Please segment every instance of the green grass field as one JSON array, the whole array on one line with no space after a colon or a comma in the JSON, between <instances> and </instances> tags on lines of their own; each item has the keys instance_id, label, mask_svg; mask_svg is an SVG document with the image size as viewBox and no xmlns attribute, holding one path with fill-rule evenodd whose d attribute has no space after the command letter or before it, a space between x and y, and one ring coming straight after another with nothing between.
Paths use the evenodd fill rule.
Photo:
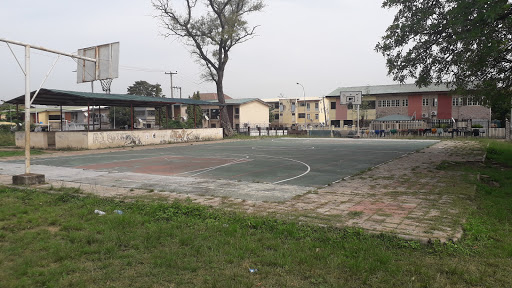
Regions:
<instances>
[{"instance_id":1,"label":"green grass field","mask_svg":"<svg viewBox=\"0 0 512 288\"><path fill-rule=\"evenodd\" d=\"M0 151L0 158L6 157L23 156L25 155L25 151L23 150L11 150L7 151ZM39 155L44 154L44 152L40 150L32 149L31 150L30 154L33 155Z\"/></svg>"},{"instance_id":2,"label":"green grass field","mask_svg":"<svg viewBox=\"0 0 512 288\"><path fill-rule=\"evenodd\" d=\"M0 146L14 146L15 144L15 137L13 132L1 131L0 132Z\"/></svg>"},{"instance_id":3,"label":"green grass field","mask_svg":"<svg viewBox=\"0 0 512 288\"><path fill-rule=\"evenodd\" d=\"M254 216L201 206L188 202L175 202L171 203L140 201L131 202L87 196L74 189L26 190L0 186L0 279L3 287L283 287L512 287L512 161L512 143L491 141L488 150L488 160L485 165L448 163L441 169L454 169L467 173L480 173L482 181L475 182L477 192L472 202L475 206L466 212L465 233L461 241L447 244L433 243L425 245L382 234L369 234L354 228L341 229L280 220L270 217ZM93 213L95 209L106 211L104 217ZM122 215L112 213L115 209L124 211Z\"/></svg>"}]
</instances>

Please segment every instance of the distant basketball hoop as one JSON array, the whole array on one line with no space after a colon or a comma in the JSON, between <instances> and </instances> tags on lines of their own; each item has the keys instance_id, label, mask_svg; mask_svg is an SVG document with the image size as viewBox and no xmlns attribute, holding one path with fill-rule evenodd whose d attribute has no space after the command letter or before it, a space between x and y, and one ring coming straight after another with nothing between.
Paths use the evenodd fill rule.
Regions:
<instances>
[{"instance_id":1,"label":"distant basketball hoop","mask_svg":"<svg viewBox=\"0 0 512 288\"><path fill-rule=\"evenodd\" d=\"M76 52L80 56L96 59L96 62L85 61L79 59L77 62L77 83L94 82L92 81L100 80L102 88L105 93L109 94L112 81L114 78L118 78L119 74L119 50L120 46L119 42L116 42L107 44L80 49Z\"/></svg>"},{"instance_id":2,"label":"distant basketball hoop","mask_svg":"<svg viewBox=\"0 0 512 288\"><path fill-rule=\"evenodd\" d=\"M362 92L360 91L356 91L352 92L340 92L340 105L346 105L350 104L355 105L361 105L362 101Z\"/></svg>"}]
</instances>

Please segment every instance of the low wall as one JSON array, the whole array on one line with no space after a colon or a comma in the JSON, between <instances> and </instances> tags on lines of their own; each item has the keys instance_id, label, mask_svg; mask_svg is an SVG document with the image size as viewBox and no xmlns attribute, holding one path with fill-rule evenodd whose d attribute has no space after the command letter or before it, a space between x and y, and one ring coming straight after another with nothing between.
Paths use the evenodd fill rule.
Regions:
<instances>
[{"instance_id":1,"label":"low wall","mask_svg":"<svg viewBox=\"0 0 512 288\"><path fill-rule=\"evenodd\" d=\"M162 144L217 140L223 139L223 132L221 128L206 128L202 129L187 129L165 130L145 130L123 131L73 131L55 132L54 143L56 149L94 149L109 148L131 146L138 146ZM48 137L47 132L31 132L31 147L44 149L48 148ZM16 132L16 145L19 147L24 147L24 132Z\"/></svg>"},{"instance_id":2,"label":"low wall","mask_svg":"<svg viewBox=\"0 0 512 288\"><path fill-rule=\"evenodd\" d=\"M47 149L48 147L48 133L50 132L31 132L30 135L30 144L31 148L43 149ZM25 147L25 132L23 131L17 131L19 132L15 132L15 145L18 147Z\"/></svg>"}]
</instances>

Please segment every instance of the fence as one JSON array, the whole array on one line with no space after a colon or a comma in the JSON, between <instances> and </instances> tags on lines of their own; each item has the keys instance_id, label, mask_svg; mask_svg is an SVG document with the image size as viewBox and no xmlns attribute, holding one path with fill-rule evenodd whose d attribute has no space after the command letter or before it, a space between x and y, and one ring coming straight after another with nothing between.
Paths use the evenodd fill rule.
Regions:
<instances>
[{"instance_id":1,"label":"fence","mask_svg":"<svg viewBox=\"0 0 512 288\"><path fill-rule=\"evenodd\" d=\"M262 128L260 127L256 128L244 127L242 128L237 128L236 130L237 134L251 136L257 137L260 136L283 136L288 135L288 130L286 129L280 129Z\"/></svg>"}]
</instances>

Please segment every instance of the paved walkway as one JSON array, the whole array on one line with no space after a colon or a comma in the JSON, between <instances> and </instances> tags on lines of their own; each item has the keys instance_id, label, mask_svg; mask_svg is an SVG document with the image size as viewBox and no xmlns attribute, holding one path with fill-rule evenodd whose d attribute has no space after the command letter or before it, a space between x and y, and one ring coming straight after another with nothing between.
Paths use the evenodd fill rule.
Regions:
<instances>
[{"instance_id":1,"label":"paved walkway","mask_svg":"<svg viewBox=\"0 0 512 288\"><path fill-rule=\"evenodd\" d=\"M466 175L446 169L439 170L435 168L443 161L482 161L483 151L477 142L443 141L419 152L408 155L321 189L286 185L278 185L220 180L209 180L130 173L115 173L91 171L73 168L61 168L46 166L33 166L31 171L45 174L48 182L45 186L54 186L79 187L85 191L101 196L114 197L157 197L171 200L188 198L197 203L252 213L275 215L279 217L296 219L300 221L327 225L359 227L372 232L387 232L396 234L408 239L424 241L435 239L443 241L460 239L462 233L463 211L470 205L469 198L474 194L474 187L465 180ZM24 168L23 164L2 163L0 167L0 184L10 184L12 175L21 174Z\"/></svg>"}]
</instances>

